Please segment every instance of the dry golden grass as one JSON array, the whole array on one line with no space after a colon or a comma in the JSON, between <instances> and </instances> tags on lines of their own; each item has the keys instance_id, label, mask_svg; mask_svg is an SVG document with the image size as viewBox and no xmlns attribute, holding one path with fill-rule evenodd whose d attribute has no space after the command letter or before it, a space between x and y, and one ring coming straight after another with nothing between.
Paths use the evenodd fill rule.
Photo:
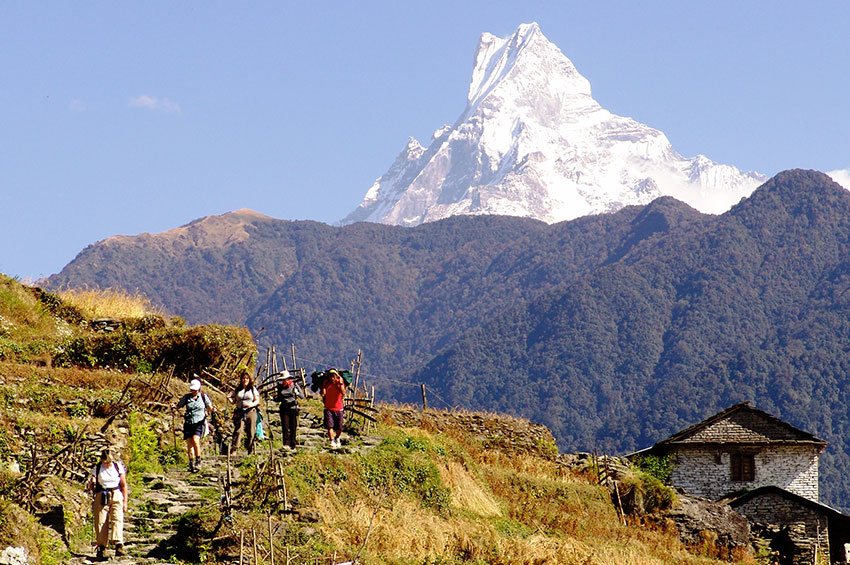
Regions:
<instances>
[{"instance_id":1,"label":"dry golden grass","mask_svg":"<svg viewBox=\"0 0 850 565\"><path fill-rule=\"evenodd\" d=\"M366 489L357 474L357 463L343 463L349 478L341 482L323 484L308 499L322 514L322 537L338 551L338 557L352 560L363 547L361 559L363 563L396 564L418 563L526 565L560 564L591 565L626 564L641 565L703 564L718 563L716 559L691 553L680 543L674 530L644 525L634 521L624 526L605 489L590 482L584 476L567 471L544 458L475 448L481 442L446 429L444 434L405 427L404 434L435 446L443 446L435 460L443 484L451 490L451 511L443 516L406 493L383 497L380 491ZM730 557L737 563L754 563L752 558L742 554Z\"/></svg>"},{"instance_id":2,"label":"dry golden grass","mask_svg":"<svg viewBox=\"0 0 850 565\"><path fill-rule=\"evenodd\" d=\"M108 317L120 319L140 318L150 314L163 314L159 309L154 308L150 300L141 294L133 294L123 290L114 288L109 288L104 290L94 289L73 289L63 290L58 293L61 299L76 307L89 319Z\"/></svg>"},{"instance_id":3,"label":"dry golden grass","mask_svg":"<svg viewBox=\"0 0 850 565\"><path fill-rule=\"evenodd\" d=\"M500 506L493 495L458 462L451 461L444 465L438 466L444 483L452 492L452 505L460 509L466 510L483 517L494 517L503 515Z\"/></svg>"},{"instance_id":4,"label":"dry golden grass","mask_svg":"<svg viewBox=\"0 0 850 565\"><path fill-rule=\"evenodd\" d=\"M458 516L441 518L423 509L413 500L394 500L391 506L385 502L376 513L372 505L360 499L350 508L341 502L335 490L329 488L318 501L325 525L324 532L326 539L338 547L360 548L366 540L370 520L375 517L364 554L374 561L390 563L427 562L443 558L448 563L469 562L508 565L533 565L554 563L569 565L603 565L616 564L648 565L716 563L716 561L690 554L667 536L646 530L643 536L634 537L635 528L619 527L614 537L598 537L598 533L590 528L582 537L539 532L526 536L504 536L488 521Z\"/></svg>"},{"instance_id":5,"label":"dry golden grass","mask_svg":"<svg viewBox=\"0 0 850 565\"><path fill-rule=\"evenodd\" d=\"M133 376L125 373L109 370L51 367L39 367L28 364L9 362L0 362L0 384L4 384L8 381L12 381L31 378L39 379L43 381L61 384L71 387L77 387L88 390L105 389L121 390Z\"/></svg>"}]
</instances>

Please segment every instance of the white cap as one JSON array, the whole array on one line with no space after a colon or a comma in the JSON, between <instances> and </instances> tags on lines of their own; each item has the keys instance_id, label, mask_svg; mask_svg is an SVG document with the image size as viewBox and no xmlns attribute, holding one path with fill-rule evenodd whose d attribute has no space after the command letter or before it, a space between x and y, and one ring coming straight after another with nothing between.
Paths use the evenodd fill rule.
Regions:
<instances>
[{"instance_id":1,"label":"white cap","mask_svg":"<svg viewBox=\"0 0 850 565\"><path fill-rule=\"evenodd\" d=\"M201 388L201 384L200 380L196 379L192 379L190 383L190 390L193 391L199 391Z\"/></svg>"}]
</instances>

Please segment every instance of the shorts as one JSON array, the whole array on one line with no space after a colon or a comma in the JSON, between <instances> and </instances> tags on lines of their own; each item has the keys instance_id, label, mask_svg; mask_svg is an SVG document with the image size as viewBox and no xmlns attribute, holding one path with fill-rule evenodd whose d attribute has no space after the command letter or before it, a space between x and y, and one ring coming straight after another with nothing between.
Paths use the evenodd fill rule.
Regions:
<instances>
[{"instance_id":1,"label":"shorts","mask_svg":"<svg viewBox=\"0 0 850 565\"><path fill-rule=\"evenodd\" d=\"M197 436L202 437L203 435L205 424L205 420L195 423L184 423L183 430L183 439L186 440L193 436Z\"/></svg>"},{"instance_id":2,"label":"shorts","mask_svg":"<svg viewBox=\"0 0 850 565\"><path fill-rule=\"evenodd\" d=\"M324 427L329 430L333 429L337 431L341 431L343 424L343 410L335 411L324 409Z\"/></svg>"}]
</instances>

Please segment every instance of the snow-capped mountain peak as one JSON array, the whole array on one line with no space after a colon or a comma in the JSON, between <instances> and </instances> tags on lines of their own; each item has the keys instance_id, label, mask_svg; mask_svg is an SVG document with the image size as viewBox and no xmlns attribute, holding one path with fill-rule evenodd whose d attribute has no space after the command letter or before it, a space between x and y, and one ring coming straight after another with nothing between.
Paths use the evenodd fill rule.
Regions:
<instances>
[{"instance_id":1,"label":"snow-capped mountain peak","mask_svg":"<svg viewBox=\"0 0 850 565\"><path fill-rule=\"evenodd\" d=\"M662 195L671 195L705 212L722 213L766 179L757 173L742 173L730 166L715 164L702 155L687 160L674 151L664 133L630 119L609 113L592 98L590 84L563 53L544 36L536 23L523 24L507 39L483 33L476 50L466 107L454 125L437 129L427 149L411 138L388 171L373 184L360 206L340 222L370 221L390 224L413 225L458 214L497 214L529 216L553 223L593 213L611 212L629 204L645 204Z\"/></svg>"}]
</instances>

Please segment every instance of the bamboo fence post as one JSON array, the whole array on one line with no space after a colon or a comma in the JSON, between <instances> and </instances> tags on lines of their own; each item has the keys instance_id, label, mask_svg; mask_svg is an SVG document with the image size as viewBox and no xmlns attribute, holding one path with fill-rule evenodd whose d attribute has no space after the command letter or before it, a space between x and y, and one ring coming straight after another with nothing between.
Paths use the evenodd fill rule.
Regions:
<instances>
[{"instance_id":1,"label":"bamboo fence post","mask_svg":"<svg viewBox=\"0 0 850 565\"><path fill-rule=\"evenodd\" d=\"M278 462L280 469L280 475L281 483L283 488L284 510L288 510L288 498L285 480L285 477L283 471L283 466L282 462Z\"/></svg>"},{"instance_id":2,"label":"bamboo fence post","mask_svg":"<svg viewBox=\"0 0 850 565\"><path fill-rule=\"evenodd\" d=\"M625 512L622 506L622 502L619 491L618 484L616 480L613 481L618 504L618 514L620 515L623 526L626 526Z\"/></svg>"},{"instance_id":3,"label":"bamboo fence post","mask_svg":"<svg viewBox=\"0 0 850 565\"><path fill-rule=\"evenodd\" d=\"M354 381L354 385L355 397L358 386L359 382L360 371L362 356L362 350L358 349L356 361L356 368Z\"/></svg>"},{"instance_id":4,"label":"bamboo fence post","mask_svg":"<svg viewBox=\"0 0 850 565\"><path fill-rule=\"evenodd\" d=\"M244 561L243 562L244 552L244 530L240 530L240 546L239 565L243 565Z\"/></svg>"},{"instance_id":5,"label":"bamboo fence post","mask_svg":"<svg viewBox=\"0 0 850 565\"><path fill-rule=\"evenodd\" d=\"M270 557L271 565L274 565L274 543L272 531L271 515L269 512L267 516L268 524L269 539L270 553Z\"/></svg>"},{"instance_id":6,"label":"bamboo fence post","mask_svg":"<svg viewBox=\"0 0 850 565\"><path fill-rule=\"evenodd\" d=\"M271 370L271 359L273 351L273 346L267 350L266 374L267 379L269 375Z\"/></svg>"},{"instance_id":7,"label":"bamboo fence post","mask_svg":"<svg viewBox=\"0 0 850 565\"><path fill-rule=\"evenodd\" d=\"M175 457L177 454L177 445L176 424L175 413L174 409L171 410L172 422L172 428L173 444L175 452Z\"/></svg>"},{"instance_id":8,"label":"bamboo fence post","mask_svg":"<svg viewBox=\"0 0 850 565\"><path fill-rule=\"evenodd\" d=\"M252 533L253 555L253 565L258 565L258 552L256 534L256 530L252 526Z\"/></svg>"}]
</instances>

